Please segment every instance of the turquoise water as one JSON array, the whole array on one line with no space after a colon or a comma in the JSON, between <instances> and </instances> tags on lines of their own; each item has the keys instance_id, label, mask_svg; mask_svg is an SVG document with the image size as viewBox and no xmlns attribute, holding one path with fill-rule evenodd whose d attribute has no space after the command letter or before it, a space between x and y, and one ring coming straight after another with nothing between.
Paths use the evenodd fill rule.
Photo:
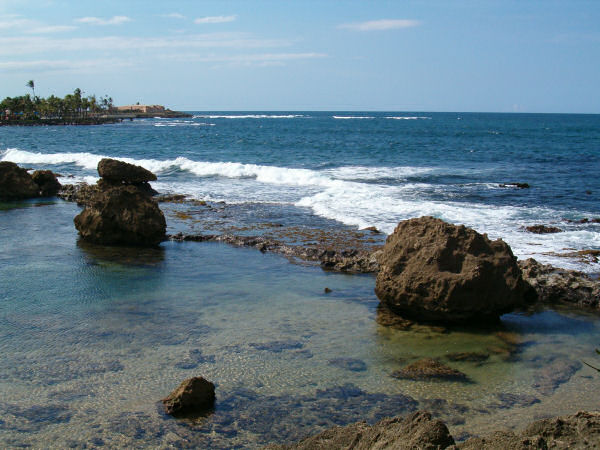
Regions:
<instances>
[{"instance_id":1,"label":"turquoise water","mask_svg":"<svg viewBox=\"0 0 600 450\"><path fill-rule=\"evenodd\" d=\"M597 408L597 373L579 363L583 360L594 362L599 324L597 315L546 310L504 316L496 330L450 330L424 326L405 331L378 325L374 278L322 272L318 267L291 264L282 257L215 243L164 243L156 250L107 249L78 243L72 219L80 211L76 205L59 201L4 204L0 212L0 444L4 447L178 447L253 448L271 442L287 442L332 426L364 419L371 421L424 407L449 422L452 434L461 437L505 427L519 427L534 418ZM163 415L159 401L185 378L201 374L217 384L216 410L206 417L176 419ZM470 383L402 381L389 376L396 370L422 357L435 357L468 375ZM489 356L481 362L450 361L450 354L469 351ZM563 374L562 383L557 383L554 374Z\"/></svg>"}]
</instances>

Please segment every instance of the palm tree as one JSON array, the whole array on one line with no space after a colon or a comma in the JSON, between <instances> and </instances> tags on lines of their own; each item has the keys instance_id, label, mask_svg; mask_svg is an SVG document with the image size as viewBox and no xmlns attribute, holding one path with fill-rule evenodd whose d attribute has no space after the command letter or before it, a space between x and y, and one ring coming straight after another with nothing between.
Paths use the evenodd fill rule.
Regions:
<instances>
[{"instance_id":1,"label":"palm tree","mask_svg":"<svg viewBox=\"0 0 600 450\"><path fill-rule=\"evenodd\" d=\"M33 93L33 96L35 100L35 85L34 80L29 80L26 85L28 87L32 89Z\"/></svg>"}]
</instances>

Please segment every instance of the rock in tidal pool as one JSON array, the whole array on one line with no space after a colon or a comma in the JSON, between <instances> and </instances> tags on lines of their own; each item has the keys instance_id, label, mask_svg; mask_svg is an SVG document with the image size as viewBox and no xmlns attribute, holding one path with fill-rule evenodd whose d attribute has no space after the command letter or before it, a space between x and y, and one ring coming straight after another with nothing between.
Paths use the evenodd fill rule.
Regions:
<instances>
[{"instance_id":1,"label":"rock in tidal pool","mask_svg":"<svg viewBox=\"0 0 600 450\"><path fill-rule=\"evenodd\" d=\"M135 186L123 186L97 192L90 201L85 210L74 218L75 226L84 240L103 245L157 246L165 237L166 229L166 222L163 214L156 202L146 195L141 193Z\"/></svg>"},{"instance_id":2,"label":"rock in tidal pool","mask_svg":"<svg viewBox=\"0 0 600 450\"><path fill-rule=\"evenodd\" d=\"M39 188L25 168L20 168L16 163L5 161L0 161L0 200L18 200L36 197L39 195Z\"/></svg>"},{"instance_id":3,"label":"rock in tidal pool","mask_svg":"<svg viewBox=\"0 0 600 450\"><path fill-rule=\"evenodd\" d=\"M413 363L391 374L394 378L414 380L422 381L427 380L458 381L469 382L467 375L442 363L431 358L424 358Z\"/></svg>"},{"instance_id":4,"label":"rock in tidal pool","mask_svg":"<svg viewBox=\"0 0 600 450\"><path fill-rule=\"evenodd\" d=\"M456 226L432 217L421 217L400 222L393 233L388 238L379 258L380 268L376 281L375 293L383 304L396 313L414 320L450 323L478 323L497 320L500 316L524 304L528 286L523 281L520 268L509 246L501 240L491 241L486 236L464 226Z\"/></svg>"},{"instance_id":5,"label":"rock in tidal pool","mask_svg":"<svg viewBox=\"0 0 600 450\"><path fill-rule=\"evenodd\" d=\"M172 415L190 413L201 413L209 410L213 407L215 399L215 387L213 383L202 377L194 377L184 381L167 397L162 400L167 414Z\"/></svg>"},{"instance_id":6,"label":"rock in tidal pool","mask_svg":"<svg viewBox=\"0 0 600 450\"><path fill-rule=\"evenodd\" d=\"M37 170L33 172L32 177L33 181L38 185L39 189L39 194L43 197L49 197L56 196L62 186L58 181L56 175L52 171L48 170Z\"/></svg>"}]
</instances>

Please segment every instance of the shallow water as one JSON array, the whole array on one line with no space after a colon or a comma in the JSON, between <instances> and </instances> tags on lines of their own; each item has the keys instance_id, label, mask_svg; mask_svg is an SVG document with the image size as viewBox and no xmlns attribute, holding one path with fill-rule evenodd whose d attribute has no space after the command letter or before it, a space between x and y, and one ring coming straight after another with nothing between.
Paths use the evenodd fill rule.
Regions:
<instances>
[{"instance_id":1,"label":"shallow water","mask_svg":"<svg viewBox=\"0 0 600 450\"><path fill-rule=\"evenodd\" d=\"M598 316L549 310L503 316L501 325L490 331L416 327L406 332L378 325L373 277L322 272L318 267L295 265L276 255L214 243L163 243L158 250L121 250L78 244L72 219L80 209L73 204L61 202L4 204L0 216L0 440L2 447L81 447L85 446L253 448L271 442L288 442L331 426L364 419L371 421L424 408L447 421L455 438L506 427L520 427L535 418L597 408L597 373L579 363L582 359L593 363L599 325ZM159 401L187 377L201 374L218 385L215 412L203 418L176 419L163 415ZM422 357L435 357L468 375L470 383L396 380L390 373ZM459 351L490 355L481 362L451 362L448 356ZM555 374L563 374L562 385L547 382Z\"/></svg>"}]
</instances>

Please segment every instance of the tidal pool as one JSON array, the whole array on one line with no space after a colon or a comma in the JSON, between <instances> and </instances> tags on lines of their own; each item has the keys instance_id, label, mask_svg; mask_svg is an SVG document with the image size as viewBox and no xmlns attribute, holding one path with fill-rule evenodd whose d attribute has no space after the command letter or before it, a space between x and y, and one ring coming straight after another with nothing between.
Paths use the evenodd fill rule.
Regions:
<instances>
[{"instance_id":1,"label":"tidal pool","mask_svg":"<svg viewBox=\"0 0 600 450\"><path fill-rule=\"evenodd\" d=\"M254 448L272 442L288 442L336 425L402 414L424 408L446 421L456 439L507 427L519 427L536 418L598 408L598 375L580 361L593 362L600 322L597 315L547 309L503 316L501 325L489 331L418 326L406 331L378 325L374 277L327 273L316 267L291 264L282 257L215 243L163 243L158 250L106 249L79 243L72 219L80 209L73 204L60 202L4 204L0 211L0 445L4 447L171 447ZM218 385L215 410L203 417L176 419L163 414L160 401L185 378L200 374ZM467 374L469 382L428 382L393 379L392 372L423 357L433 357Z\"/></svg>"}]
</instances>

